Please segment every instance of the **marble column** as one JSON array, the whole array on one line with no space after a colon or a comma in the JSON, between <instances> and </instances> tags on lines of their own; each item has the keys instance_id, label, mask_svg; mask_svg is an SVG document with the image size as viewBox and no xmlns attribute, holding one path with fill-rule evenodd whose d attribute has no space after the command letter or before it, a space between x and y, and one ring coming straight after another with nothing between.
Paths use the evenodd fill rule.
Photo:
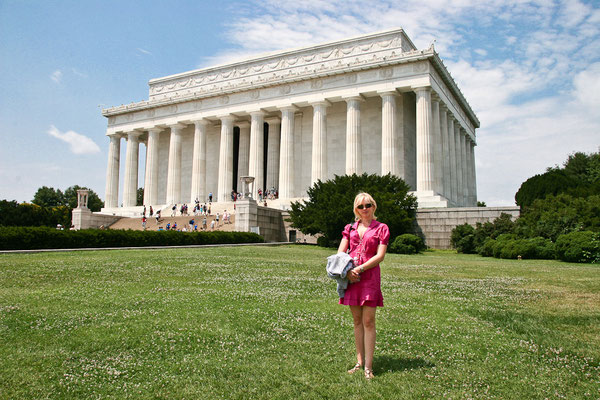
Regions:
<instances>
[{"instance_id":1,"label":"marble column","mask_svg":"<svg viewBox=\"0 0 600 400\"><path fill-rule=\"evenodd\" d=\"M294 106L281 107L282 118L281 127L280 160L279 187L279 197L283 199L293 198L295 193L294 176L294 114L297 109L298 108Z\"/></svg>"},{"instance_id":2,"label":"marble column","mask_svg":"<svg viewBox=\"0 0 600 400\"><path fill-rule=\"evenodd\" d=\"M249 176L255 177L252 195L254 199L259 199L257 190L262 189L264 193L264 120L265 113L261 111L250 112L251 118L250 143L249 164Z\"/></svg>"},{"instance_id":3,"label":"marble column","mask_svg":"<svg viewBox=\"0 0 600 400\"><path fill-rule=\"evenodd\" d=\"M346 136L346 175L357 174L362 174L361 128L360 113L360 103L364 101L363 96L354 96L344 99L347 103Z\"/></svg>"},{"instance_id":4,"label":"marble column","mask_svg":"<svg viewBox=\"0 0 600 400\"><path fill-rule=\"evenodd\" d=\"M442 141L440 115L440 103L437 97L432 99L431 103L432 121L432 140L434 160L433 166L434 168L434 178L433 189L435 193L440 194L443 192L443 178L442 163L443 165L442 156Z\"/></svg>"},{"instance_id":5,"label":"marble column","mask_svg":"<svg viewBox=\"0 0 600 400\"><path fill-rule=\"evenodd\" d=\"M311 186L319 180L324 181L327 177L327 107L332 104L328 101L320 101L312 104L313 108L313 124L312 147L311 185Z\"/></svg>"},{"instance_id":6,"label":"marble column","mask_svg":"<svg viewBox=\"0 0 600 400\"><path fill-rule=\"evenodd\" d=\"M231 193L233 186L233 123L235 118L231 115L221 116L221 126L220 149L219 161L218 180L218 190L216 199L220 202L230 201L231 197Z\"/></svg>"},{"instance_id":7,"label":"marble column","mask_svg":"<svg viewBox=\"0 0 600 400\"><path fill-rule=\"evenodd\" d=\"M417 164L417 192L429 192L433 191L434 177L434 152L432 138L431 87L415 88L416 98L416 130Z\"/></svg>"},{"instance_id":8,"label":"marble column","mask_svg":"<svg viewBox=\"0 0 600 400\"><path fill-rule=\"evenodd\" d=\"M280 150L280 139L281 119L278 117L272 117L264 120L269 124L268 133L267 174L266 189L269 190L272 188L278 188L279 182L279 172Z\"/></svg>"},{"instance_id":9,"label":"marble column","mask_svg":"<svg viewBox=\"0 0 600 400\"><path fill-rule=\"evenodd\" d=\"M477 144L473 141L474 142L470 142L469 150L471 155L470 159L471 159L470 167L471 169L471 182L470 180L471 186L471 202L472 206L477 206L477 195L476 172L476 167L474 149Z\"/></svg>"},{"instance_id":10,"label":"marble column","mask_svg":"<svg viewBox=\"0 0 600 400\"><path fill-rule=\"evenodd\" d=\"M382 99L382 133L381 152L382 156L381 169L381 174L384 175L388 174L399 176L397 145L396 141L397 139L397 125L396 117L397 107L396 100L399 94L395 91L379 93Z\"/></svg>"},{"instance_id":11,"label":"marble column","mask_svg":"<svg viewBox=\"0 0 600 400\"><path fill-rule=\"evenodd\" d=\"M456 159L456 163L455 168L457 172L457 206L464 206L464 197L463 174L462 166L463 164L461 146L461 139L460 124L457 120L454 125L455 135L455 143Z\"/></svg>"},{"instance_id":12,"label":"marble column","mask_svg":"<svg viewBox=\"0 0 600 400\"><path fill-rule=\"evenodd\" d=\"M464 146L465 152L466 170L465 174L467 183L466 186L468 194L466 201L466 206L473 206L472 203L472 170L471 165L472 161L471 157L470 146L471 140L469 135L465 133L465 141Z\"/></svg>"},{"instance_id":13,"label":"marble column","mask_svg":"<svg viewBox=\"0 0 600 400\"><path fill-rule=\"evenodd\" d=\"M470 196L469 171L468 155L466 147L467 143L466 131L461 129L461 158L462 162L461 165L463 184L463 206L469 206Z\"/></svg>"},{"instance_id":14,"label":"marble column","mask_svg":"<svg viewBox=\"0 0 600 400\"><path fill-rule=\"evenodd\" d=\"M209 124L208 120L203 119L201 120L194 121L194 142L193 149L192 172L190 203L194 204L196 200L203 202L207 200L206 185L206 142L207 128Z\"/></svg>"},{"instance_id":15,"label":"marble column","mask_svg":"<svg viewBox=\"0 0 600 400\"><path fill-rule=\"evenodd\" d=\"M448 129L449 151L449 160L450 182L450 187L451 199L454 206L457 206L457 195L458 191L457 182L456 157L456 152L455 143L456 145L454 123L455 121L452 115L448 112Z\"/></svg>"},{"instance_id":16,"label":"marble column","mask_svg":"<svg viewBox=\"0 0 600 400\"><path fill-rule=\"evenodd\" d=\"M159 135L162 129L158 128L152 128L148 130L148 136L146 154L145 183L144 186L144 204L148 206L156 206L158 202L158 177L159 155Z\"/></svg>"},{"instance_id":17,"label":"marble column","mask_svg":"<svg viewBox=\"0 0 600 400\"><path fill-rule=\"evenodd\" d=\"M448 119L447 108L444 104L440 104L440 131L442 143L442 158L441 162L442 166L442 195L447 199L451 199L450 170L450 166L448 132Z\"/></svg>"},{"instance_id":18,"label":"marble column","mask_svg":"<svg viewBox=\"0 0 600 400\"><path fill-rule=\"evenodd\" d=\"M105 207L108 208L118 207L119 172L120 164L120 143L121 137L117 134L109 136L110 142L108 152L108 159L106 183L105 198Z\"/></svg>"},{"instance_id":19,"label":"marble column","mask_svg":"<svg viewBox=\"0 0 600 400\"><path fill-rule=\"evenodd\" d=\"M169 150L167 185L166 200L167 205L173 205L182 202L181 193L181 172L182 144L182 129L186 126L181 124L169 125L171 132Z\"/></svg>"},{"instance_id":20,"label":"marble column","mask_svg":"<svg viewBox=\"0 0 600 400\"><path fill-rule=\"evenodd\" d=\"M140 132L136 131L127 133L127 141L126 160L124 182L123 203L124 207L135 207L137 202L138 171L139 155L139 138Z\"/></svg>"},{"instance_id":21,"label":"marble column","mask_svg":"<svg viewBox=\"0 0 600 400\"><path fill-rule=\"evenodd\" d=\"M250 123L246 121L241 121L236 123L236 125L240 130L239 144L238 161L238 179L243 176L248 176L249 166L250 140ZM238 181L238 191L242 191Z\"/></svg>"}]
</instances>

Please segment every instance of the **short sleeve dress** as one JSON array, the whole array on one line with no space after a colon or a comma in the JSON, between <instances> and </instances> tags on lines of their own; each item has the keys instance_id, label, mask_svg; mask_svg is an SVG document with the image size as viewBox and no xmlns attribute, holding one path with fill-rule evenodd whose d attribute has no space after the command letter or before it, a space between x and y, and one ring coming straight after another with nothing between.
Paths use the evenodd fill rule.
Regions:
<instances>
[{"instance_id":1,"label":"short sleeve dress","mask_svg":"<svg viewBox=\"0 0 600 400\"><path fill-rule=\"evenodd\" d=\"M359 265L364 263L377 254L378 245L382 244L387 245L389 241L389 229L386 224L373 220L361 239L356 228L358 227L359 222L347 225L342 233L343 238L349 239L350 256L355 259L355 263ZM344 297L339 300L339 304L348 305L379 307L383 307L383 297L381 289L380 265L373 267L360 274L360 281L355 283L350 283L345 293Z\"/></svg>"}]
</instances>

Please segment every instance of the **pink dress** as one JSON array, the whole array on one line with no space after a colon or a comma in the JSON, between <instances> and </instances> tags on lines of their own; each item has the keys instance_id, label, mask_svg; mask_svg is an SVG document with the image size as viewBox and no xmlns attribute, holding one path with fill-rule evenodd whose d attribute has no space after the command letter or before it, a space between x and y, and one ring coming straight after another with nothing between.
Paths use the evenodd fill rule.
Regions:
<instances>
[{"instance_id":1,"label":"pink dress","mask_svg":"<svg viewBox=\"0 0 600 400\"><path fill-rule=\"evenodd\" d=\"M347 225L342 233L343 237L349 240L350 254L356 261L354 262L358 265L362 264L377 254L378 245L382 244L387 245L390 237L388 225L373 220L361 239L356 229L358 226L359 222ZM355 283L350 283L345 293L344 298L339 299L339 304L376 307L383 307L383 296L381 290L380 266L378 265L367 270L360 275L360 281Z\"/></svg>"}]
</instances>

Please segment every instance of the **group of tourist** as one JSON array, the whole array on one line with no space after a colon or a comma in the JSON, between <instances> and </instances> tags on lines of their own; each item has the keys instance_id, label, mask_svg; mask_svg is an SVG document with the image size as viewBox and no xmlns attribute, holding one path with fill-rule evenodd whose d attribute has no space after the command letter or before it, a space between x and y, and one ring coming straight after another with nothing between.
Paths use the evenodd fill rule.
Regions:
<instances>
[{"instance_id":1,"label":"group of tourist","mask_svg":"<svg viewBox=\"0 0 600 400\"><path fill-rule=\"evenodd\" d=\"M259 188L258 191L258 195L259 199L258 200L262 202L264 200L268 200L266 199L273 200L278 198L278 191L274 188L276 187L271 187L273 188L263 191L263 190Z\"/></svg>"}]
</instances>

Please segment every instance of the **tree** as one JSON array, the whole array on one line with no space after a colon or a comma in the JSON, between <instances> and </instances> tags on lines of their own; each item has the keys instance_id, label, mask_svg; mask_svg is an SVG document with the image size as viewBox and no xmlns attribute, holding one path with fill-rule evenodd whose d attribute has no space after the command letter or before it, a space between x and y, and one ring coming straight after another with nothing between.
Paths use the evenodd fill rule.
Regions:
<instances>
[{"instance_id":1,"label":"tree","mask_svg":"<svg viewBox=\"0 0 600 400\"><path fill-rule=\"evenodd\" d=\"M517 231L520 236L525 237L543 237L556 241L559 235L574 231L587 230L596 232L600 232L600 195L584 197L576 197L566 194L560 194L556 196L549 196L544 199L535 200L532 205L523 212L517 222Z\"/></svg>"},{"instance_id":2,"label":"tree","mask_svg":"<svg viewBox=\"0 0 600 400\"><path fill-rule=\"evenodd\" d=\"M65 205L72 209L77 207L77 190L83 189L87 189L89 191L88 196L88 208L92 211L100 211L103 206L104 208L104 203L94 191L88 188L79 186L80 185L74 185L66 189L64 193L64 205Z\"/></svg>"},{"instance_id":3,"label":"tree","mask_svg":"<svg viewBox=\"0 0 600 400\"><path fill-rule=\"evenodd\" d=\"M46 186L42 186L42 187L38 189L33 198L32 203L44 207L53 207L61 205L64 205L64 194L59 190Z\"/></svg>"},{"instance_id":4,"label":"tree","mask_svg":"<svg viewBox=\"0 0 600 400\"><path fill-rule=\"evenodd\" d=\"M136 206L141 206L145 204L143 204L144 194L144 188L138 188L136 192Z\"/></svg>"},{"instance_id":5,"label":"tree","mask_svg":"<svg viewBox=\"0 0 600 400\"><path fill-rule=\"evenodd\" d=\"M366 192L372 195L377 203L376 215L380 221L385 222L389 227L392 241L398 235L411 232L417 206L416 198L408 193L411 189L403 180L390 174L383 176L362 174L364 175L354 175L335 176L334 180L318 181L306 191L309 199L291 203L290 217L293 227L306 234L323 236L322 242L335 247L341 239L341 233L346 224L354 221L353 205L354 197L360 192Z\"/></svg>"},{"instance_id":6,"label":"tree","mask_svg":"<svg viewBox=\"0 0 600 400\"><path fill-rule=\"evenodd\" d=\"M549 168L544 174L538 174L524 181L515 196L516 204L523 209L532 205L535 200L539 199L543 199L550 195L557 195L563 193L569 194L574 197L586 197L600 194L600 153L587 154L579 152L570 155L563 165L563 168L557 166L553 168Z\"/></svg>"}]
</instances>

